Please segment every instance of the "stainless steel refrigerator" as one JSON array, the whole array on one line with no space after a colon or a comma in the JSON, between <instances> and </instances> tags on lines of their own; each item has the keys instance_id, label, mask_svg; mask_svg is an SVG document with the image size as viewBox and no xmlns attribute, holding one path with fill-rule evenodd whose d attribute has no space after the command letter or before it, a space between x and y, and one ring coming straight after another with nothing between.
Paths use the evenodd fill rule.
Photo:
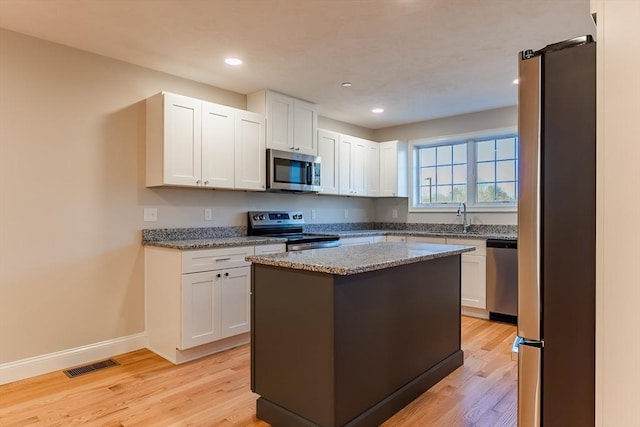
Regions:
<instances>
[{"instance_id":1,"label":"stainless steel refrigerator","mask_svg":"<svg viewBox=\"0 0 640 427\"><path fill-rule=\"evenodd\" d=\"M596 48L591 36L585 36L548 46L538 51L520 52L518 123L519 142L518 263L518 427L545 426L595 426L595 228Z\"/></svg>"}]
</instances>

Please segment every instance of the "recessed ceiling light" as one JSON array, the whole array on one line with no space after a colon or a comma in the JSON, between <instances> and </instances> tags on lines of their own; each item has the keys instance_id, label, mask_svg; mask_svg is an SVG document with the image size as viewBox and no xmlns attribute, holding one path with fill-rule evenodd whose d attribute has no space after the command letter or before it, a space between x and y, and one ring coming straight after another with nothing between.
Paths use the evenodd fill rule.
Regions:
<instances>
[{"instance_id":1,"label":"recessed ceiling light","mask_svg":"<svg viewBox=\"0 0 640 427\"><path fill-rule=\"evenodd\" d=\"M240 59L235 57L229 57L224 60L225 63L229 65L236 66L240 65L244 62Z\"/></svg>"},{"instance_id":2,"label":"recessed ceiling light","mask_svg":"<svg viewBox=\"0 0 640 427\"><path fill-rule=\"evenodd\" d=\"M512 84L516 85L519 84L519 79L517 78L513 80L512 83Z\"/></svg>"},{"instance_id":3,"label":"recessed ceiling light","mask_svg":"<svg viewBox=\"0 0 640 427\"><path fill-rule=\"evenodd\" d=\"M344 87L351 87L352 85L352 83L350 82L343 82L341 85Z\"/></svg>"},{"instance_id":4,"label":"recessed ceiling light","mask_svg":"<svg viewBox=\"0 0 640 427\"><path fill-rule=\"evenodd\" d=\"M371 111L376 114L380 114L384 112L384 109L382 108L373 108Z\"/></svg>"}]
</instances>

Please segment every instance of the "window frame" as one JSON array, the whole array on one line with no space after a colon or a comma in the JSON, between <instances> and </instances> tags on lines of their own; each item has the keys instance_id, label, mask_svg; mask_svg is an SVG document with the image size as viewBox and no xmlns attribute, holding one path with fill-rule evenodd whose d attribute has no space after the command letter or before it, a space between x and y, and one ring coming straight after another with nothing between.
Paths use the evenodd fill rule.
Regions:
<instances>
[{"instance_id":1,"label":"window frame","mask_svg":"<svg viewBox=\"0 0 640 427\"><path fill-rule=\"evenodd\" d=\"M476 200L477 183L476 168L476 142L488 139L500 139L506 137L517 136L517 127L500 128L428 138L415 139L408 142L409 147L408 206L408 211L413 213L426 212L456 212L460 202L438 203L427 206L418 204L420 187L417 181L420 175L419 166L419 157L418 153L420 148L467 143L467 200L466 204L469 211L480 212L517 212L517 202L484 202L479 204Z\"/></svg>"}]
</instances>

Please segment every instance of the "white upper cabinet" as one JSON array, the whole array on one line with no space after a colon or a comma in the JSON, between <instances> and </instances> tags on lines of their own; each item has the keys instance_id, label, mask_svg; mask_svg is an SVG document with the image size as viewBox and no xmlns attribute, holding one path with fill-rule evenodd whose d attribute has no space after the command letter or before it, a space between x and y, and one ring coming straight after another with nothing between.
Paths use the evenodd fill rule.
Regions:
<instances>
[{"instance_id":1,"label":"white upper cabinet","mask_svg":"<svg viewBox=\"0 0 640 427\"><path fill-rule=\"evenodd\" d=\"M379 144L380 152L380 191L379 196L384 197L407 197L408 193L407 187L408 183L408 169L407 146L406 142L398 141L383 142Z\"/></svg>"},{"instance_id":2,"label":"white upper cabinet","mask_svg":"<svg viewBox=\"0 0 640 427\"><path fill-rule=\"evenodd\" d=\"M367 154L365 159L365 163L366 195L373 197L380 197L380 178L381 174L380 165L380 148L378 142L369 141L367 144Z\"/></svg>"},{"instance_id":3,"label":"white upper cabinet","mask_svg":"<svg viewBox=\"0 0 640 427\"><path fill-rule=\"evenodd\" d=\"M157 95L147 100L147 117L146 178L147 186L169 185L188 186L197 186L201 184L201 149L202 145L201 132L202 109L200 100L166 93Z\"/></svg>"},{"instance_id":4,"label":"white upper cabinet","mask_svg":"<svg viewBox=\"0 0 640 427\"><path fill-rule=\"evenodd\" d=\"M235 122L235 189L254 190L261 191L266 189L265 119L262 115L246 111L237 110Z\"/></svg>"},{"instance_id":5,"label":"white upper cabinet","mask_svg":"<svg viewBox=\"0 0 640 427\"><path fill-rule=\"evenodd\" d=\"M323 130L318 130L318 153L321 163L321 173L320 180L321 188L319 193L326 194L339 194L339 155L340 145L339 141L340 135L334 132Z\"/></svg>"},{"instance_id":6,"label":"white upper cabinet","mask_svg":"<svg viewBox=\"0 0 640 427\"><path fill-rule=\"evenodd\" d=\"M248 110L256 112L266 116L266 147L281 150L313 155L317 155L317 124L318 120L317 105L275 92L267 90L263 90L247 96L247 104Z\"/></svg>"},{"instance_id":7,"label":"white upper cabinet","mask_svg":"<svg viewBox=\"0 0 640 427\"><path fill-rule=\"evenodd\" d=\"M147 99L146 183L148 187L168 185L265 191L265 124L264 117L258 114L179 95L163 92Z\"/></svg>"},{"instance_id":8,"label":"white upper cabinet","mask_svg":"<svg viewBox=\"0 0 640 427\"><path fill-rule=\"evenodd\" d=\"M368 141L363 139L346 135L340 135L339 166L339 192L341 195L358 196L366 196L366 159L368 148Z\"/></svg>"},{"instance_id":9,"label":"white upper cabinet","mask_svg":"<svg viewBox=\"0 0 640 427\"><path fill-rule=\"evenodd\" d=\"M234 146L233 142L235 137L234 120L234 111L227 107L203 101L202 138L202 181L204 186L230 189L234 189L234 163L229 160L234 158Z\"/></svg>"}]
</instances>

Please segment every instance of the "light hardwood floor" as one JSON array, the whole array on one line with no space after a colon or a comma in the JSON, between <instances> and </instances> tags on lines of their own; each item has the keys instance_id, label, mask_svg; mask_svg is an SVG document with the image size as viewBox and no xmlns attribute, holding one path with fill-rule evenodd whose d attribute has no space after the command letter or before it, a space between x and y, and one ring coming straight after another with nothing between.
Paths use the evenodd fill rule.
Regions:
<instances>
[{"instance_id":1,"label":"light hardwood floor","mask_svg":"<svg viewBox=\"0 0 640 427\"><path fill-rule=\"evenodd\" d=\"M249 345L176 366L147 350L141 350L115 357L121 365L70 379L60 371L0 386L0 426L235 426L268 427L266 423L255 418L255 395L250 390ZM383 427L404 426L464 427L469 426L516 426L517 363L511 360L510 351L515 334L514 326L467 317L462 317L462 345L464 352L464 365L385 422Z\"/></svg>"}]
</instances>

